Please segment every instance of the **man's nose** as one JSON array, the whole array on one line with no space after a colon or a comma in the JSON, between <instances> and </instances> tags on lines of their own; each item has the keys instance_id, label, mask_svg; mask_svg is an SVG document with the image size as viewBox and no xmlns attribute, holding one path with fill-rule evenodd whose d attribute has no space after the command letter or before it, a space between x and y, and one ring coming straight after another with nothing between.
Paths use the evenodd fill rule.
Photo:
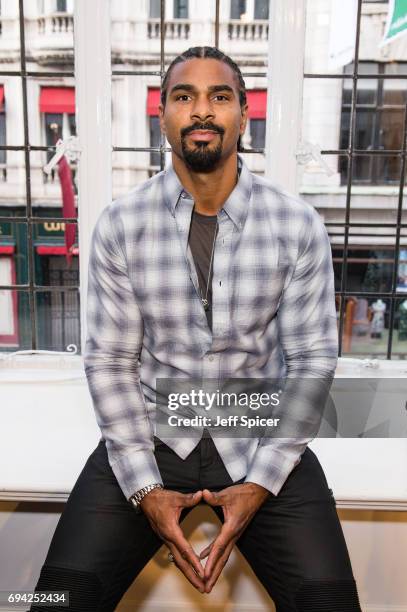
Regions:
<instances>
[{"instance_id":1,"label":"man's nose","mask_svg":"<svg viewBox=\"0 0 407 612\"><path fill-rule=\"evenodd\" d=\"M213 119L215 115L212 107L209 101L205 99L196 100L196 101L191 110L191 119L197 119L203 122L209 118Z\"/></svg>"}]
</instances>

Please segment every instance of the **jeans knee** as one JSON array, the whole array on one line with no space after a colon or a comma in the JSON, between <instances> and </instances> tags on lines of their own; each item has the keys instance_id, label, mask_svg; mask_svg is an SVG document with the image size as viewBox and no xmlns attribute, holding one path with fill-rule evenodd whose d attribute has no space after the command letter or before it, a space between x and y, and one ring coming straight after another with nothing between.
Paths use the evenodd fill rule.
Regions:
<instances>
[{"instance_id":1,"label":"jeans knee","mask_svg":"<svg viewBox=\"0 0 407 612\"><path fill-rule=\"evenodd\" d=\"M353 579L335 580L319 580L305 579L302 583L295 597L296 609L300 612L361 612L359 600L355 581Z\"/></svg>"},{"instance_id":2,"label":"jeans knee","mask_svg":"<svg viewBox=\"0 0 407 612\"><path fill-rule=\"evenodd\" d=\"M65 610L73 612L94 612L98 609L102 594L102 585L100 579L92 572L76 569L43 565L35 590L38 591L67 591L69 595L69 606L63 607L59 604L54 607L49 605L43 606L39 604L35 604L30 608L30 612L44 611L51 612L61 612L61 610Z\"/></svg>"}]
</instances>

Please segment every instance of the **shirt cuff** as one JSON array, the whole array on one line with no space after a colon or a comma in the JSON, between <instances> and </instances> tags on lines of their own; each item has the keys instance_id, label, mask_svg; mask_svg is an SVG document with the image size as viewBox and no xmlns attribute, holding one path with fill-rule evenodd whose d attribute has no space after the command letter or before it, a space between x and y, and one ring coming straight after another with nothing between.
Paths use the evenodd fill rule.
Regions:
<instances>
[{"instance_id":1,"label":"shirt cuff","mask_svg":"<svg viewBox=\"0 0 407 612\"><path fill-rule=\"evenodd\" d=\"M296 459L283 454L283 453L274 449L269 445L264 446L259 446L254 455L245 478L245 482L251 482L260 485L276 496L278 495L286 480L293 469L301 460L301 455Z\"/></svg>"},{"instance_id":2,"label":"shirt cuff","mask_svg":"<svg viewBox=\"0 0 407 612\"><path fill-rule=\"evenodd\" d=\"M120 487L127 500L138 491L148 485L158 483L164 486L163 481L157 463L154 452L149 450L138 450L122 456L112 463L109 462Z\"/></svg>"}]
</instances>

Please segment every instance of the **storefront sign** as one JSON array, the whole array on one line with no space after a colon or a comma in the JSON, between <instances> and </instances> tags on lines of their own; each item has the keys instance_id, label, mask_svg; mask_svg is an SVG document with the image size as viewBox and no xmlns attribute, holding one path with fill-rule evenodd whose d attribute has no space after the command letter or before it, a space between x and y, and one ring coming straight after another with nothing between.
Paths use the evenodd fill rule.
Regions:
<instances>
[{"instance_id":1,"label":"storefront sign","mask_svg":"<svg viewBox=\"0 0 407 612\"><path fill-rule=\"evenodd\" d=\"M380 45L381 47L401 36L407 31L407 0L389 0L388 14L385 32L383 39Z\"/></svg>"}]
</instances>

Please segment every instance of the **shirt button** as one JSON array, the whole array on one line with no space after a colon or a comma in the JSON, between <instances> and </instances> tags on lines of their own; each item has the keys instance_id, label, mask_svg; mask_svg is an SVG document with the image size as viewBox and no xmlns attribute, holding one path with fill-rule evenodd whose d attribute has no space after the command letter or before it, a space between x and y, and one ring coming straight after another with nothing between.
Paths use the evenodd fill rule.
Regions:
<instances>
[{"instance_id":1,"label":"shirt button","mask_svg":"<svg viewBox=\"0 0 407 612\"><path fill-rule=\"evenodd\" d=\"M213 355L209 355L208 358L208 360L212 362L214 360L214 356Z\"/></svg>"}]
</instances>

